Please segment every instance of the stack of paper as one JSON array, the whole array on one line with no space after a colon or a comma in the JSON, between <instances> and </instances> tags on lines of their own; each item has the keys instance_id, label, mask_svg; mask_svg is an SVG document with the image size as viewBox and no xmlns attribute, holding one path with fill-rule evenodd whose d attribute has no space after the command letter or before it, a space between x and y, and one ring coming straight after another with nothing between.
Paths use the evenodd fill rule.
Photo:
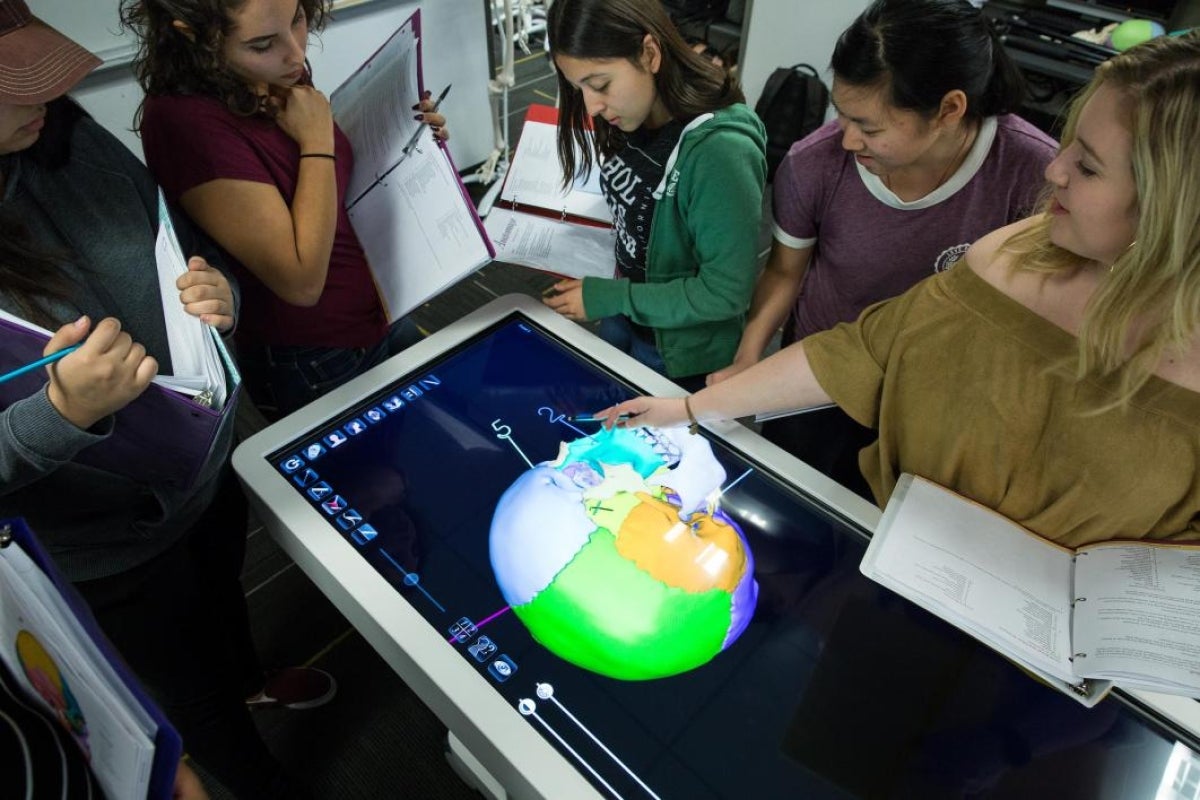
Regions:
<instances>
[{"instance_id":1,"label":"stack of paper","mask_svg":"<svg viewBox=\"0 0 1200 800\"><path fill-rule=\"evenodd\" d=\"M186 311L178 298L177 279L187 272L187 261L182 252L161 189L159 195L159 232L156 244L156 257L160 290L174 376L157 376L155 380L166 387L195 397L198 404L217 409L223 408L228 396L224 367L229 366L231 374L237 376L230 358L218 351L225 349L217 331Z\"/></svg>"}]
</instances>

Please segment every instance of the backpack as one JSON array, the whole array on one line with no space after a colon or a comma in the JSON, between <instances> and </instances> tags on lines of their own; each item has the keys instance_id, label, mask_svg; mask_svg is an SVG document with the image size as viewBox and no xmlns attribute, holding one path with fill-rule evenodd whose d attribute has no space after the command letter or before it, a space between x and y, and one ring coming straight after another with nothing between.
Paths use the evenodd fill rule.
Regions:
<instances>
[{"instance_id":1,"label":"backpack","mask_svg":"<svg viewBox=\"0 0 1200 800\"><path fill-rule=\"evenodd\" d=\"M663 0L663 4L671 17L676 23L692 21L715 20L724 15L730 0Z\"/></svg>"},{"instance_id":2,"label":"backpack","mask_svg":"<svg viewBox=\"0 0 1200 800\"><path fill-rule=\"evenodd\" d=\"M815 69L807 64L798 64L790 68L778 68L771 74L755 107L755 111L765 125L767 136L767 179L771 181L780 163L793 143L820 127L824 122L830 95Z\"/></svg>"}]
</instances>

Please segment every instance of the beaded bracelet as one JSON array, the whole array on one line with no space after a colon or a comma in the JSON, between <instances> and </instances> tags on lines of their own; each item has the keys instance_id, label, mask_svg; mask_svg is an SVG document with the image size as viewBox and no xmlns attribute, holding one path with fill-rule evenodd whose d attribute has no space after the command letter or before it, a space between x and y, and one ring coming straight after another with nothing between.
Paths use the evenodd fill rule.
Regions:
<instances>
[{"instance_id":1,"label":"beaded bracelet","mask_svg":"<svg viewBox=\"0 0 1200 800\"><path fill-rule=\"evenodd\" d=\"M690 395L684 397L685 410L689 421L688 432L694 435L698 433L699 429L699 423L692 410L690 403Z\"/></svg>"},{"instance_id":2,"label":"beaded bracelet","mask_svg":"<svg viewBox=\"0 0 1200 800\"><path fill-rule=\"evenodd\" d=\"M332 160L336 160L336 155L328 153L301 153L298 158L324 158Z\"/></svg>"}]
</instances>

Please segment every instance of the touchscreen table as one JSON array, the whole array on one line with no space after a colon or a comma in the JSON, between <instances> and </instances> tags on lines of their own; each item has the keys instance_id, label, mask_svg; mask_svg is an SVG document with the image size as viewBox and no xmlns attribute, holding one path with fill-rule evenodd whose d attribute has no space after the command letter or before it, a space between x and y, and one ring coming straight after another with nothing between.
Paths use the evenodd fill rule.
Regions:
<instances>
[{"instance_id":1,"label":"touchscreen table","mask_svg":"<svg viewBox=\"0 0 1200 800\"><path fill-rule=\"evenodd\" d=\"M677 798L959 796L969 788L1026 794L1029 780L1071 777L1057 797L1096 796L1081 750L1100 753L1106 768L1145 773L1148 799L1172 756L1174 737L1110 700L1091 712L1036 683L959 633L858 576L864 541L879 512L733 424L692 436L684 429L611 431L575 418L646 390L669 393L673 386L529 301L504 299L252 438L236 452L235 464L269 527L293 557L492 773L517 797ZM1105 736L1125 746L1116 758Z\"/></svg>"}]
</instances>

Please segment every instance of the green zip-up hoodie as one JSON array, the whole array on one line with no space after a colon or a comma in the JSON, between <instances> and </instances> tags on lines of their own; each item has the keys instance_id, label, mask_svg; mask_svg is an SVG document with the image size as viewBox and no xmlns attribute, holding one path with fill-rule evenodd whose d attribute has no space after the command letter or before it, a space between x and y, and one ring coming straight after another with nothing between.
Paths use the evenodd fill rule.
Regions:
<instances>
[{"instance_id":1,"label":"green zip-up hoodie","mask_svg":"<svg viewBox=\"0 0 1200 800\"><path fill-rule=\"evenodd\" d=\"M623 314L633 322L652 328L669 376L682 377L715 371L731 363L741 337L757 276L756 257L766 170L764 126L747 105L739 103L695 119L686 126L667 163L662 181L655 192L656 203L648 246L645 284L623 279L584 278L583 305L590 319Z\"/></svg>"}]
</instances>

